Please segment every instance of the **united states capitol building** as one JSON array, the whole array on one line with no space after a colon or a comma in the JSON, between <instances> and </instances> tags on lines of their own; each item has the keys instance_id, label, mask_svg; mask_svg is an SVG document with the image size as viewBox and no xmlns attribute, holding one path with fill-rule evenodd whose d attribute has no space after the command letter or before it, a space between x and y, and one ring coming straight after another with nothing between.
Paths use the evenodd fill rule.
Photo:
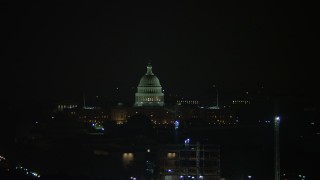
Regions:
<instances>
[{"instance_id":1,"label":"united states capitol building","mask_svg":"<svg viewBox=\"0 0 320 180\"><path fill-rule=\"evenodd\" d=\"M180 120L184 121L192 119L194 121L198 121L207 125L235 125L238 121L237 117L228 111L225 111L217 107L213 108L210 107L206 108L200 107L198 100L177 100L173 106L166 106L165 101L165 96L159 79L153 72L151 63L149 62L146 68L146 73L140 78L135 95L135 100L133 106L126 107L122 105L115 106L107 108L81 106L75 103L61 103L57 105L57 111L66 113L69 117L85 123L102 123L106 121L113 121L117 124L123 124L131 117L137 114L143 114L149 118L155 125L170 125L174 124L176 120Z\"/></svg>"},{"instance_id":2,"label":"united states capitol building","mask_svg":"<svg viewBox=\"0 0 320 180\"><path fill-rule=\"evenodd\" d=\"M162 87L158 78L153 74L152 70L152 66L150 62L149 63L147 67L147 71L145 75L141 78L139 84L137 88L137 92L135 95L135 102L134 106L137 107L163 107L164 105L164 94L162 91Z\"/></svg>"},{"instance_id":3,"label":"united states capitol building","mask_svg":"<svg viewBox=\"0 0 320 180\"><path fill-rule=\"evenodd\" d=\"M68 115L70 118L87 125L87 127L98 129L104 131L104 129L109 127L106 122L114 122L120 129L130 124L130 121L138 124L141 129L146 128L139 123L141 122L147 124L144 117L141 114L147 117L148 125L153 124L153 128L155 128L161 133L168 134L172 133L173 128L175 131L175 138L177 141L179 137L177 133L179 130L188 129L186 127L205 128L224 125L231 126L237 124L237 117L229 112L222 109L207 107L208 108L201 107L199 101L195 100L177 100L172 106L172 102L165 104L165 95L159 79L153 72L151 63L148 63L144 75L140 78L135 95L134 103L130 106L125 106L121 104L110 107L89 107L85 106L81 107L77 104L58 104L57 111ZM220 156L219 147L206 144L201 144L198 142L190 143L188 138L184 144L166 145L155 146L157 155L159 171L159 179L181 179L181 177L189 178L210 179L220 179ZM124 153L122 158L131 158L137 154L132 153ZM97 134L97 132L87 131L88 134Z\"/></svg>"}]
</instances>

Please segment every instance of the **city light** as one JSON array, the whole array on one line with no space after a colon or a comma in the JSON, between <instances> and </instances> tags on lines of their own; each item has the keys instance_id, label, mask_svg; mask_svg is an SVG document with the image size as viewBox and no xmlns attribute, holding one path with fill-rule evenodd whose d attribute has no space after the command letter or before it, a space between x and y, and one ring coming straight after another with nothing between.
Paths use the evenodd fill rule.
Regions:
<instances>
[{"instance_id":1,"label":"city light","mask_svg":"<svg viewBox=\"0 0 320 180\"><path fill-rule=\"evenodd\" d=\"M314 25L317 19L313 14L318 7L310 3L248 3L232 2L228 3L206 2L173 2L168 5L151 0L148 5L137 3L77 3L67 2L62 5L49 3L18 3L14 4L4 3L7 16L3 25L8 42L3 64L8 84L3 87L10 92L3 94L4 113L0 132L0 180L8 175L31 179L61 178L114 179L241 179L271 179L275 180L312 178L319 172L315 170L320 147L320 112L316 79L317 65L310 59L318 54L314 49ZM154 58L154 64L147 58Z\"/></svg>"},{"instance_id":2,"label":"city light","mask_svg":"<svg viewBox=\"0 0 320 180\"><path fill-rule=\"evenodd\" d=\"M21 166L18 166L14 169L20 170L26 174L27 175L31 175L35 177L40 178L41 177L39 173L29 170L28 169Z\"/></svg>"},{"instance_id":3,"label":"city light","mask_svg":"<svg viewBox=\"0 0 320 180\"><path fill-rule=\"evenodd\" d=\"M280 158L279 141L279 135L280 121L280 117L278 116L275 117L274 128L274 174L275 180L280 180Z\"/></svg>"},{"instance_id":4,"label":"city light","mask_svg":"<svg viewBox=\"0 0 320 180\"><path fill-rule=\"evenodd\" d=\"M185 144L189 144L190 143L190 139L189 138L184 141Z\"/></svg>"},{"instance_id":5,"label":"city light","mask_svg":"<svg viewBox=\"0 0 320 180\"><path fill-rule=\"evenodd\" d=\"M179 124L180 124L178 120L176 120L175 123L175 130L179 129Z\"/></svg>"}]
</instances>

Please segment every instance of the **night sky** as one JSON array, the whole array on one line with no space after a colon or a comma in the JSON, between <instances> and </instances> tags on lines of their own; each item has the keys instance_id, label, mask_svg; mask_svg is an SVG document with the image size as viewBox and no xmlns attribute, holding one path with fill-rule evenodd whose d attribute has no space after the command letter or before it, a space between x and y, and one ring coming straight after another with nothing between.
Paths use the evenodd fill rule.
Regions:
<instances>
[{"instance_id":1,"label":"night sky","mask_svg":"<svg viewBox=\"0 0 320 180\"><path fill-rule=\"evenodd\" d=\"M132 87L136 87L141 76L145 73L147 62L151 59L153 71L158 77L166 93L178 94L182 96L203 97L207 95L212 84L217 84L225 92L241 91L245 89L256 89L262 85L273 93L283 95L311 95L317 92L317 67L314 62L319 58L316 52L315 27L317 21L313 5L298 1L282 2L214 1L210 3L196 2L169 2L159 1L126 3L122 2L112 3L108 1L97 3L81 1L72 3L63 1L13 2L1 1L2 19L2 42L6 47L1 55L3 78L9 93L4 97L18 101L29 101L58 100L81 97L83 93L90 95L108 96L114 92L116 87L120 88L127 99L134 98Z\"/></svg>"},{"instance_id":2,"label":"night sky","mask_svg":"<svg viewBox=\"0 0 320 180\"><path fill-rule=\"evenodd\" d=\"M318 33L315 28L319 22L317 15L319 11L318 6L306 1L260 1L212 0L207 2L194 0L189 2L185 1L134 1L108 0L96 2L87 1L13 1L5 0L0 2L1 51L0 55L1 69L1 104L5 106L5 114L0 117L0 143L3 148L6 141L11 146L18 130L16 125L51 118L50 114L56 103L67 100L81 101L84 93L88 99L98 96L111 101L121 101L132 107L137 86L141 77L145 74L147 64L151 59L154 74L158 77L165 92L165 103L169 94L200 100L206 99L213 102L215 93L214 84L218 87L222 101L228 97L246 91L253 92L263 86L267 95L279 98L286 96L299 97L312 100L317 106L320 99L318 55L319 48ZM290 117L295 120L304 120L290 109L285 107L283 112L290 111ZM304 127L293 123L293 132L298 135ZM255 107L268 111L268 104ZM281 108L293 102L299 104L295 101L288 101L282 104Z\"/></svg>"}]
</instances>

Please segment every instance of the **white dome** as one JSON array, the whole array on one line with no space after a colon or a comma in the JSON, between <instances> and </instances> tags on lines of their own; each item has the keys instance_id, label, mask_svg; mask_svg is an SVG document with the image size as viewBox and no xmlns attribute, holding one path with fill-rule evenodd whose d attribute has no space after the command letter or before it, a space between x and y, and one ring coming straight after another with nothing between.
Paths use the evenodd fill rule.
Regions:
<instances>
[{"instance_id":1,"label":"white dome","mask_svg":"<svg viewBox=\"0 0 320 180\"><path fill-rule=\"evenodd\" d=\"M140 80L139 84L137 88L137 92L135 95L135 106L163 106L164 104L164 95L162 92L162 88L159 80L152 72L152 67L150 63L149 63L147 67L147 72Z\"/></svg>"},{"instance_id":2,"label":"white dome","mask_svg":"<svg viewBox=\"0 0 320 180\"><path fill-rule=\"evenodd\" d=\"M139 87L161 87L159 80L155 75L144 75L140 80L140 82L138 86Z\"/></svg>"}]
</instances>

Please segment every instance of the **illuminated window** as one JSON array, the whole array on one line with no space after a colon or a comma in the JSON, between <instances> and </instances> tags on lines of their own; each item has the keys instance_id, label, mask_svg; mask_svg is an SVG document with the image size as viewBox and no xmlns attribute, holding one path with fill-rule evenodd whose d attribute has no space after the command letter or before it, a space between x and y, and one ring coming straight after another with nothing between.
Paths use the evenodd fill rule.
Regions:
<instances>
[{"instance_id":1,"label":"illuminated window","mask_svg":"<svg viewBox=\"0 0 320 180\"><path fill-rule=\"evenodd\" d=\"M168 153L167 156L169 159L172 159L176 157L176 153Z\"/></svg>"}]
</instances>

